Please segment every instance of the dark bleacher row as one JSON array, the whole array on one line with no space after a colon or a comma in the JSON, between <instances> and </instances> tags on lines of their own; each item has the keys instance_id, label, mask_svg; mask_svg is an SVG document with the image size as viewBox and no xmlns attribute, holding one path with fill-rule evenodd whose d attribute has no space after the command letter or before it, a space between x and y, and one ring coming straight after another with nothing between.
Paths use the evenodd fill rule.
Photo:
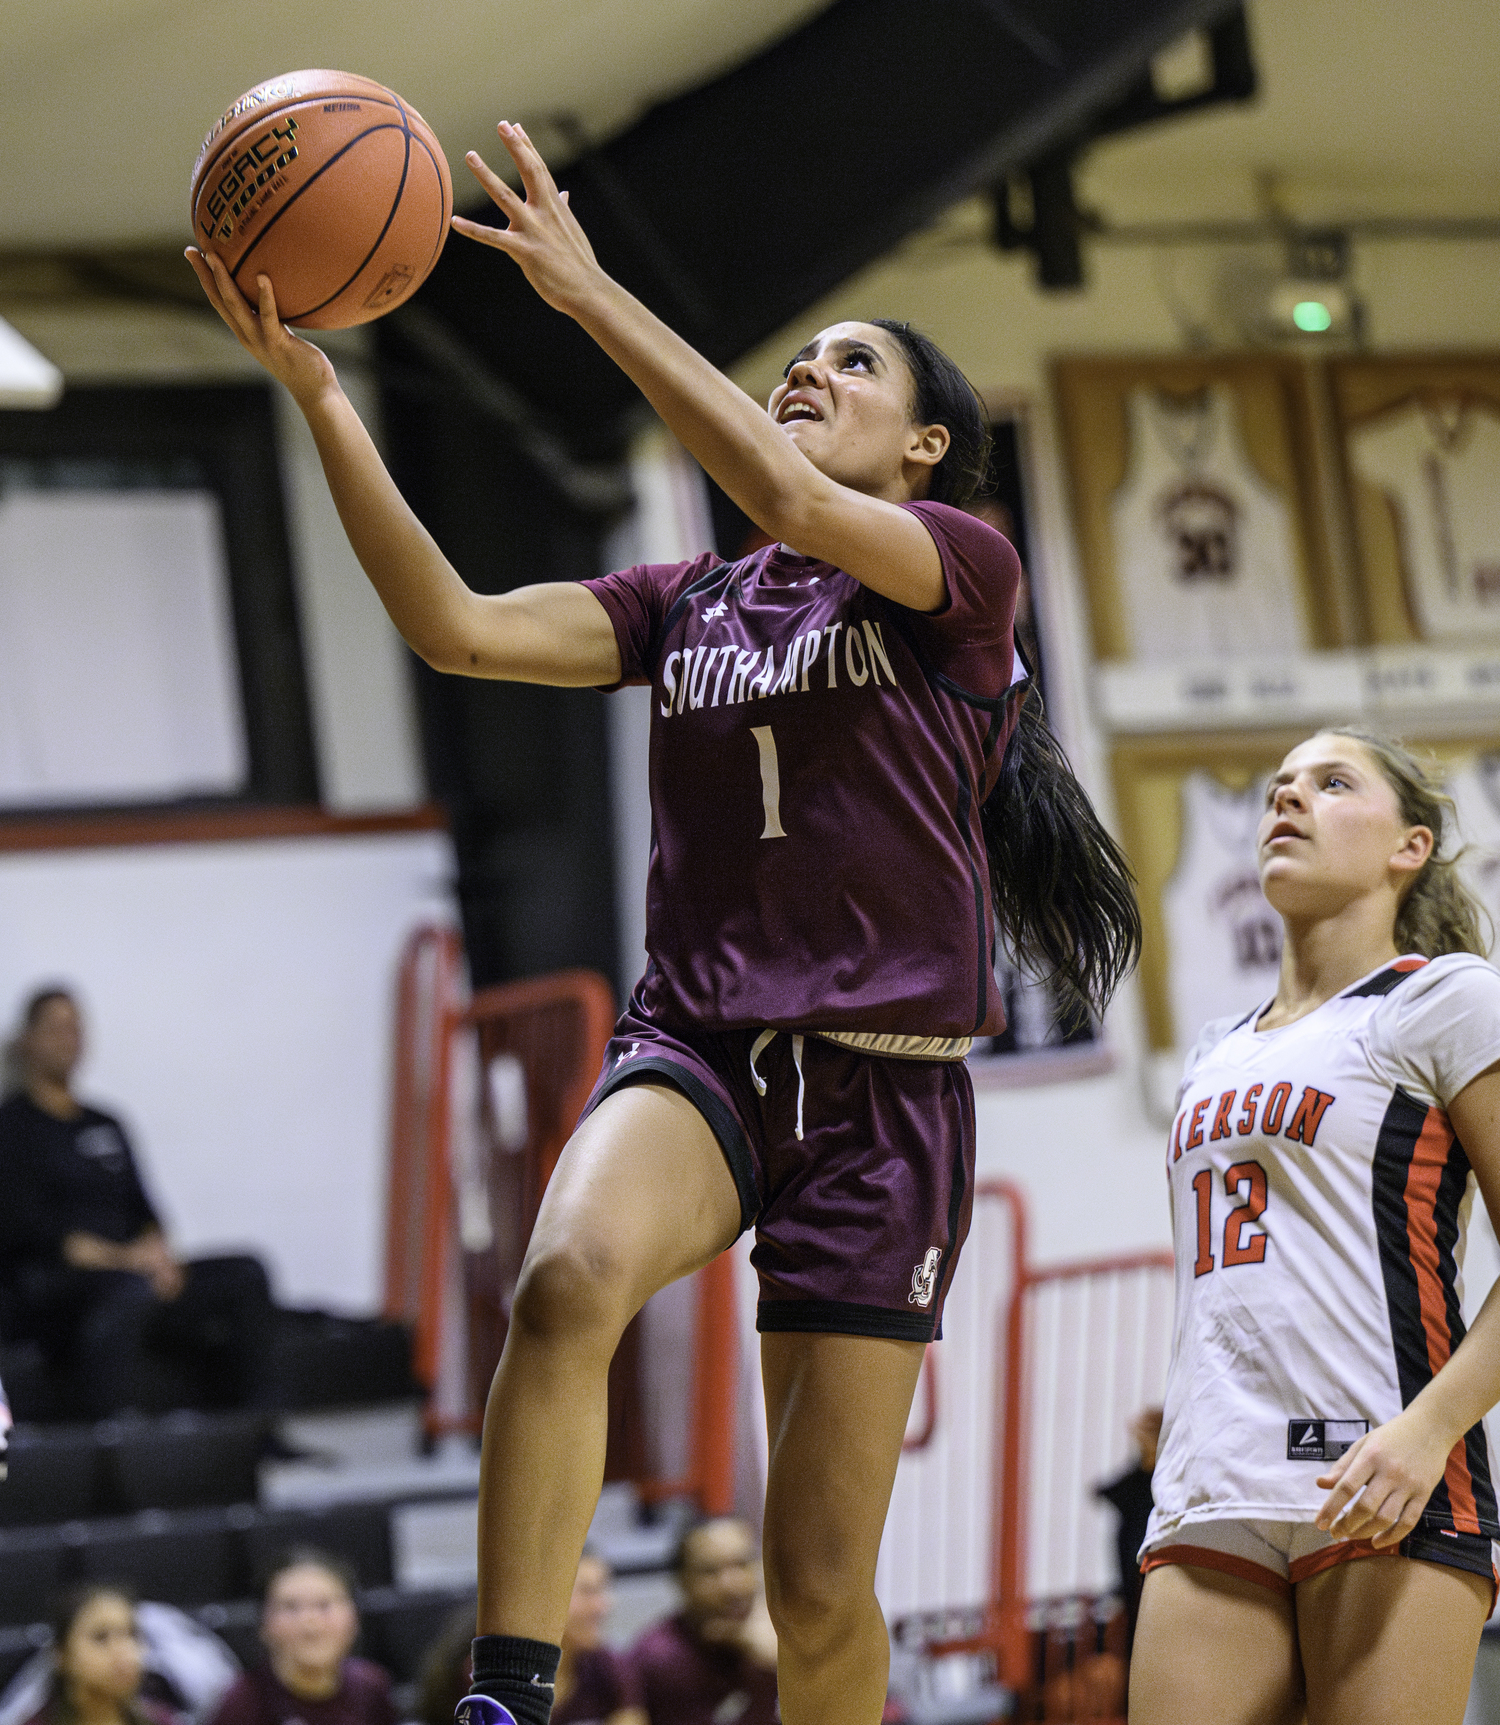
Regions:
<instances>
[{"instance_id":1,"label":"dark bleacher row","mask_svg":"<svg viewBox=\"0 0 1500 1725\"><path fill-rule=\"evenodd\" d=\"M333 1504L324 1508L264 1511L248 1504L174 1511L151 1509L126 1517L71 1521L55 1527L10 1529L0 1533L0 1624L26 1623L44 1614L47 1598L73 1581L128 1579L142 1597L185 1607L251 1596L260 1573L289 1545L314 1544L351 1562L362 1586L384 1586L392 1583L388 1501Z\"/></svg>"},{"instance_id":2,"label":"dark bleacher row","mask_svg":"<svg viewBox=\"0 0 1500 1725\"><path fill-rule=\"evenodd\" d=\"M262 1414L181 1412L154 1419L107 1421L94 1426L43 1428L18 1427L11 1435L8 1476L0 1492L0 1528L53 1524L127 1512L253 1502L257 1497L257 1468L271 1424Z\"/></svg>"},{"instance_id":3,"label":"dark bleacher row","mask_svg":"<svg viewBox=\"0 0 1500 1725\"><path fill-rule=\"evenodd\" d=\"M390 1668L398 1683L414 1681L422 1654L466 1594L449 1590L410 1592L395 1588L390 1520L396 1499L335 1501L306 1508L262 1508L257 1503L257 1467L267 1427L263 1415L179 1413L160 1418L105 1422L94 1427L18 1428L12 1435L8 1478L0 1488L0 1688L47 1637L41 1621L54 1592L77 1580L126 1580L144 1598L187 1609L228 1643L243 1663L259 1658L257 1580L277 1555L293 1545L314 1545L347 1559L361 1584L362 1652Z\"/></svg>"}]
</instances>

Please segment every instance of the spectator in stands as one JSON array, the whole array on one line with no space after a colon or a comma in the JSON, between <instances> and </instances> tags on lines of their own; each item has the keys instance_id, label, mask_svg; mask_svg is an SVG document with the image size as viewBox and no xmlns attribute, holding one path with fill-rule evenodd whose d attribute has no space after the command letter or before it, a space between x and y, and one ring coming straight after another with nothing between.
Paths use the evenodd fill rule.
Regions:
<instances>
[{"instance_id":1,"label":"spectator in stands","mask_svg":"<svg viewBox=\"0 0 1500 1725\"><path fill-rule=\"evenodd\" d=\"M776 1718L776 1640L763 1598L758 1558L749 1526L737 1518L725 1517L706 1520L688 1529L679 1545L673 1569L682 1594L682 1611L648 1631L635 1643L630 1658L650 1725L709 1725L732 1718L736 1725L772 1725Z\"/></svg>"},{"instance_id":2,"label":"spectator in stands","mask_svg":"<svg viewBox=\"0 0 1500 1725\"><path fill-rule=\"evenodd\" d=\"M556 1677L551 1725L647 1725L640 1688L633 1665L603 1645L603 1629L613 1605L610 1589L611 1571L605 1561L585 1547L576 1575L564 1628Z\"/></svg>"},{"instance_id":3,"label":"spectator in stands","mask_svg":"<svg viewBox=\"0 0 1500 1725\"><path fill-rule=\"evenodd\" d=\"M257 1405L264 1400L274 1317L265 1271L255 1258L243 1256L181 1261L175 1256L143 1186L127 1136L117 1118L76 1098L72 1081L83 1052L83 1024L77 1001L66 987L37 990L27 1004L15 1046L23 1087L0 1105L0 1323L10 1336L36 1338L68 1384L75 1411L98 1418L137 1405L142 1352L151 1348L188 1355L202 1371L207 1399L223 1405Z\"/></svg>"},{"instance_id":4,"label":"spectator in stands","mask_svg":"<svg viewBox=\"0 0 1500 1725\"><path fill-rule=\"evenodd\" d=\"M587 1547L580 1561L568 1610L555 1684L551 1725L648 1725L631 1662L603 1646L603 1629L612 1608L610 1567ZM456 1706L468 1692L471 1679L471 1645L475 1627L475 1610L470 1604L457 1612L424 1661L417 1717L424 1725L452 1725Z\"/></svg>"},{"instance_id":5,"label":"spectator in stands","mask_svg":"<svg viewBox=\"0 0 1500 1725\"><path fill-rule=\"evenodd\" d=\"M96 1582L74 1587L59 1597L52 1614L53 1662L47 1699L29 1725L173 1725L174 1716L169 1710L140 1696L145 1659L135 1620L133 1596L126 1587Z\"/></svg>"},{"instance_id":6,"label":"spectator in stands","mask_svg":"<svg viewBox=\"0 0 1500 1725\"><path fill-rule=\"evenodd\" d=\"M454 1714L459 1703L468 1693L472 1675L472 1641L475 1635L476 1613L472 1602L455 1611L440 1635L429 1647L423 1659L415 1717L423 1725L454 1725Z\"/></svg>"},{"instance_id":7,"label":"spectator in stands","mask_svg":"<svg viewBox=\"0 0 1500 1725\"><path fill-rule=\"evenodd\" d=\"M353 1573L341 1559L307 1546L288 1551L268 1573L263 1586L261 1635L268 1654L268 1664L243 1672L221 1701L210 1725L284 1725L294 1719L305 1725L396 1725L388 1675L378 1664L350 1656L361 1626L353 1597Z\"/></svg>"}]
</instances>

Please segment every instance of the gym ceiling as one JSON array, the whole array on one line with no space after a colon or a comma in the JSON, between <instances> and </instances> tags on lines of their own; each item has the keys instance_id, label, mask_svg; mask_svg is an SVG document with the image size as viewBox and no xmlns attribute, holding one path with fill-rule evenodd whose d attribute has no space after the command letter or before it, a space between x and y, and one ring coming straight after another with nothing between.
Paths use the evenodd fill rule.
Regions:
<instances>
[{"instance_id":1,"label":"gym ceiling","mask_svg":"<svg viewBox=\"0 0 1500 1725\"><path fill-rule=\"evenodd\" d=\"M1087 140L1134 128L1107 152L1122 187L1195 188L1194 206L1268 167L1369 183L1374 204L1397 177L1469 186L1487 214L1500 178L1500 136L1490 119L1500 33L1491 0L1453 0L1421 10L1402 0L1252 0L1249 33L1234 0L558 0L447 0L433 8L382 0L303 0L262 40L254 18L226 0L51 0L40 8L7 7L0 58L0 298L11 297L17 261L62 257L88 292L191 301L196 290L179 261L188 170L205 127L241 88L292 65L339 63L387 81L420 107L446 145L462 201L465 147L495 148L494 118L522 118L559 170L604 262L713 359L728 364L851 274L963 197L1028 180L1036 222L1009 239L1037 251L1040 281L1064 288L1079 266L1069 171ZM556 434L583 460L616 456L635 401L628 384L573 329L536 301L503 258L455 243L417 303L425 321L382 326L382 342L486 399L488 416ZM1214 87L1187 100L1215 114L1159 124L1147 68L1152 55L1193 26L1215 30Z\"/></svg>"}]
</instances>

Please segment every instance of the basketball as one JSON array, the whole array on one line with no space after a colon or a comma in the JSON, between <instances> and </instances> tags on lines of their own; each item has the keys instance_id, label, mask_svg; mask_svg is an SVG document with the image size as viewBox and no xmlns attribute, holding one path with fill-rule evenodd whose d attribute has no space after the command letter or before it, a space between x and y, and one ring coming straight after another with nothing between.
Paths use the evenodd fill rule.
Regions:
<instances>
[{"instance_id":1,"label":"basketball","mask_svg":"<svg viewBox=\"0 0 1500 1725\"><path fill-rule=\"evenodd\" d=\"M316 69L293 72L258 85L233 103L204 139L191 175L190 208L195 244L218 253L247 299L256 302L258 275L270 277L282 322L304 328L344 328L370 321L406 301L433 269L449 231L453 192L448 167L435 135L415 110L389 89L369 79L338 71Z\"/></svg>"}]
</instances>

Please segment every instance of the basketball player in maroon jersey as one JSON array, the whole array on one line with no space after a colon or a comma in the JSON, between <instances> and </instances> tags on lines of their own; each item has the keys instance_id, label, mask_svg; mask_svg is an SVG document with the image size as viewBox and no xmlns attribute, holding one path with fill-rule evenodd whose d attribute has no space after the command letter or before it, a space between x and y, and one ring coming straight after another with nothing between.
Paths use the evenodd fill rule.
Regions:
<instances>
[{"instance_id":1,"label":"basketball player in maroon jersey","mask_svg":"<svg viewBox=\"0 0 1500 1725\"><path fill-rule=\"evenodd\" d=\"M911 1397L969 1223L974 1149L968 1040L1001 1027L991 956L997 921L1016 955L1097 1009L1136 957L1140 927L1128 871L1070 771L1013 661L1012 618L1020 567L1007 540L959 509L984 474L987 438L978 399L949 359L905 324L843 323L821 333L796 356L764 412L607 275L522 129L499 127L524 186L517 195L473 153L468 164L510 224L497 230L458 218L458 230L511 256L546 301L575 319L630 376L675 435L772 542L733 566L714 558L480 597L465 586L402 500L322 354L281 327L267 279L251 307L216 260L188 253L208 296L247 349L287 386L307 418L350 541L401 633L431 665L454 673L575 686L652 685L650 963L619 1026L588 1109L554 1174L531 1240L485 1421L478 1628L472 1725L545 1725L567 1600L603 1473L607 1368L625 1324L656 1290L706 1263L754 1225L770 1453L764 1537L768 1602L778 1635L780 1710L788 1725L875 1725L884 1705L889 1647L872 1580Z\"/></svg>"}]
</instances>

